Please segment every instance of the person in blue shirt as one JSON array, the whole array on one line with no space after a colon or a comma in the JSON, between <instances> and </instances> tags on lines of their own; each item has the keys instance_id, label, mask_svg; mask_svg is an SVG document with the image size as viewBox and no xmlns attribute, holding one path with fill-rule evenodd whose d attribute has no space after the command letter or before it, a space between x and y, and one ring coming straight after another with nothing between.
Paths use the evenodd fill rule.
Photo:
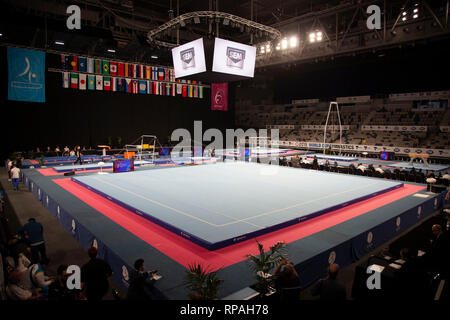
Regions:
<instances>
[{"instance_id":1,"label":"person in blue shirt","mask_svg":"<svg viewBox=\"0 0 450 320\"><path fill-rule=\"evenodd\" d=\"M43 260L48 260L46 253L46 248L44 239L43 234L43 226L33 218L30 218L27 223L20 228L17 233L18 233L19 237L23 239L31 249L31 257L32 263L37 263Z\"/></svg>"}]
</instances>

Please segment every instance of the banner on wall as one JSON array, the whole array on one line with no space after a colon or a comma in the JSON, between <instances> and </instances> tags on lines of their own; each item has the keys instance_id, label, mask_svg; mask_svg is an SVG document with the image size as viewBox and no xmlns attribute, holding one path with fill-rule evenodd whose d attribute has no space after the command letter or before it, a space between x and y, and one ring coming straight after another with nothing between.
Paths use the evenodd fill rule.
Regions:
<instances>
[{"instance_id":1,"label":"banner on wall","mask_svg":"<svg viewBox=\"0 0 450 320\"><path fill-rule=\"evenodd\" d=\"M427 130L427 126L393 126L373 125L363 125L362 127L362 131L392 131L413 132L426 132Z\"/></svg>"},{"instance_id":2,"label":"banner on wall","mask_svg":"<svg viewBox=\"0 0 450 320\"><path fill-rule=\"evenodd\" d=\"M342 144L333 144L317 142L310 142L288 141L279 141L279 146L291 147L295 147L311 149L328 149L330 145L332 150L338 150L346 152L382 152L380 151L389 152L393 152L397 154L401 154L406 155L411 153L422 154L427 154L432 157L441 157L450 158L450 149L429 149L425 148L403 147L380 146L364 145Z\"/></svg>"},{"instance_id":3,"label":"banner on wall","mask_svg":"<svg viewBox=\"0 0 450 320\"><path fill-rule=\"evenodd\" d=\"M10 100L32 102L45 102L45 53L40 51L30 50L11 47L7 47L8 69L8 99Z\"/></svg>"},{"instance_id":4,"label":"banner on wall","mask_svg":"<svg viewBox=\"0 0 450 320\"><path fill-rule=\"evenodd\" d=\"M211 86L211 110L218 111L228 111L228 83L212 83Z\"/></svg>"}]
</instances>

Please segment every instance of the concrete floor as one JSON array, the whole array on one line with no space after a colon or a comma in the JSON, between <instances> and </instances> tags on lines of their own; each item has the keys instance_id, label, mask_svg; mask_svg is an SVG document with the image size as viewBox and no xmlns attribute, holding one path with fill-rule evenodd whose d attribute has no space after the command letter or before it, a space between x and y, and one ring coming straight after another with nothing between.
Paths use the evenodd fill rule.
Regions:
<instances>
[{"instance_id":1,"label":"concrete floor","mask_svg":"<svg viewBox=\"0 0 450 320\"><path fill-rule=\"evenodd\" d=\"M21 182L19 186L20 191L14 191L11 184L8 180L7 172L4 168L0 168L0 184L6 195L7 201L5 212L8 222L9 231L10 235L15 234L19 227L26 223L29 218L34 218L43 225L44 231L44 238L46 242L47 255L50 261L47 271L48 275L55 275L59 265L77 265L81 266L89 261L87 253L71 235L65 231L53 215L46 209L42 205L26 187ZM110 279L110 288L117 288L121 296L126 295L117 283ZM114 299L110 290L104 299L109 300Z\"/></svg>"}]
</instances>

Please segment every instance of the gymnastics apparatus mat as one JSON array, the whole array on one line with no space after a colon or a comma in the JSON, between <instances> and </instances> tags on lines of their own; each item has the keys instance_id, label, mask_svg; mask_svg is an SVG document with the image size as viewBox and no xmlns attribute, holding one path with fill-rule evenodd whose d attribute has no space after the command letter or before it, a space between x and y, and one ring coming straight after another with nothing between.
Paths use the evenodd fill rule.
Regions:
<instances>
[{"instance_id":1,"label":"gymnastics apparatus mat","mask_svg":"<svg viewBox=\"0 0 450 320\"><path fill-rule=\"evenodd\" d=\"M403 188L403 183L392 181L318 171L242 162L226 162L208 165L178 167L169 169L140 171L103 175L93 175L73 177L73 181L136 214L208 250L217 250L251 238L284 228L393 190ZM273 166L272 170L266 169Z\"/></svg>"}]
</instances>

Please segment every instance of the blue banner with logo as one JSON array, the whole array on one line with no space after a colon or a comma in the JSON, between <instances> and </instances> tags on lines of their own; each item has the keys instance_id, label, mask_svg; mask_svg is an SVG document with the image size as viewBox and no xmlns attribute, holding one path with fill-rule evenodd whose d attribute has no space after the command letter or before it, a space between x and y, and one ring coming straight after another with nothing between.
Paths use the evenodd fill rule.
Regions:
<instances>
[{"instance_id":1,"label":"blue banner with logo","mask_svg":"<svg viewBox=\"0 0 450 320\"><path fill-rule=\"evenodd\" d=\"M8 67L8 99L11 100L33 102L45 102L45 53L40 51L30 50L11 47L7 47Z\"/></svg>"}]
</instances>

